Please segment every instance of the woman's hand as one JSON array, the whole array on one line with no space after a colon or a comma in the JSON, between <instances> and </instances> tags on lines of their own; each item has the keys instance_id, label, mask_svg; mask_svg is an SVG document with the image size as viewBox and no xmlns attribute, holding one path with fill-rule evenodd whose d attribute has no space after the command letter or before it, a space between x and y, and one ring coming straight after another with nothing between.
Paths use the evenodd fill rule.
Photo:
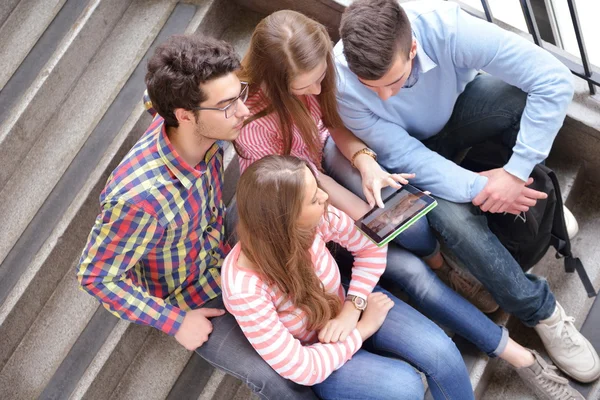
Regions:
<instances>
[{"instance_id":1,"label":"woman's hand","mask_svg":"<svg viewBox=\"0 0 600 400\"><path fill-rule=\"evenodd\" d=\"M377 332L383 323L390 309L394 306L394 302L384 293L380 292L375 292L368 296L368 300L367 307L356 327L361 335L363 341L367 339Z\"/></svg>"},{"instance_id":2,"label":"woman's hand","mask_svg":"<svg viewBox=\"0 0 600 400\"><path fill-rule=\"evenodd\" d=\"M328 321L324 328L320 330L318 338L321 343L331 343L346 340L347 336L356 328L361 312L349 301L345 301L341 312L337 317Z\"/></svg>"},{"instance_id":3,"label":"woman's hand","mask_svg":"<svg viewBox=\"0 0 600 400\"><path fill-rule=\"evenodd\" d=\"M404 184L408 184L408 179L414 178L416 174L409 174L405 173L399 174L390 174L382 169L378 163L371 157L365 154L359 154L353 162L361 174L363 192L368 203L372 208L377 204L380 208L384 207L383 201L381 197L381 189L388 186L398 189Z\"/></svg>"}]
</instances>

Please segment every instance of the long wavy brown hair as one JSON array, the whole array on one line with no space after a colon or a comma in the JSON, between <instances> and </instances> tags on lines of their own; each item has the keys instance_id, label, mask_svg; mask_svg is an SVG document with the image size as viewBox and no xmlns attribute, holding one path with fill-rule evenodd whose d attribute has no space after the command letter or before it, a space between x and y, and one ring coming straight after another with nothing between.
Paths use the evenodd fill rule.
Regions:
<instances>
[{"instance_id":1,"label":"long wavy brown hair","mask_svg":"<svg viewBox=\"0 0 600 400\"><path fill-rule=\"evenodd\" d=\"M270 104L265 110L250 110L254 115L246 123L275 111L281 125L281 133L284 145L283 154L288 156L291 152L294 124L297 128L304 142L308 147L311 159L316 166L320 166L321 145L317 126L311 116L308 108L301 98L291 93L291 81L300 74L312 71L324 60L328 63L325 76L321 84L322 89L318 97L322 113L322 119L325 126L330 129L343 126L337 107L336 92L336 73L332 53L332 42L324 26L299 12L284 10L274 13L263 19L254 30L248 51L242 62L242 67L238 75L241 80L250 83L250 95L257 92L263 84Z\"/></svg>"},{"instance_id":2,"label":"long wavy brown hair","mask_svg":"<svg viewBox=\"0 0 600 400\"><path fill-rule=\"evenodd\" d=\"M339 314L343 303L336 294L326 292L315 271L309 250L315 238L315 229L302 228L298 223L304 200L306 162L292 156L271 155L258 160L245 170L239 180L236 194L239 218L237 232L242 251L253 265L253 269L258 272L267 284L277 286L286 298L307 314L307 329L314 330L322 329L325 323Z\"/></svg>"}]
</instances>

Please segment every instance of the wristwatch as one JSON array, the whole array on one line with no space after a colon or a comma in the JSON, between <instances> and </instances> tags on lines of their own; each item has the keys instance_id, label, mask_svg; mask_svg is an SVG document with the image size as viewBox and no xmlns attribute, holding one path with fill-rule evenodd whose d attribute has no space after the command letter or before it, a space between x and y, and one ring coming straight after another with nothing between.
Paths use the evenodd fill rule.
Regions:
<instances>
[{"instance_id":1,"label":"wristwatch","mask_svg":"<svg viewBox=\"0 0 600 400\"><path fill-rule=\"evenodd\" d=\"M351 166L356 169L354 162L357 156L361 154L365 154L371 157L376 161L377 159L377 154L371 149L367 147L364 148L354 153L351 159Z\"/></svg>"},{"instance_id":2,"label":"wristwatch","mask_svg":"<svg viewBox=\"0 0 600 400\"><path fill-rule=\"evenodd\" d=\"M366 309L367 305L367 300L361 297L353 295L347 295L347 300L352 302L356 309L360 311L364 311Z\"/></svg>"}]
</instances>

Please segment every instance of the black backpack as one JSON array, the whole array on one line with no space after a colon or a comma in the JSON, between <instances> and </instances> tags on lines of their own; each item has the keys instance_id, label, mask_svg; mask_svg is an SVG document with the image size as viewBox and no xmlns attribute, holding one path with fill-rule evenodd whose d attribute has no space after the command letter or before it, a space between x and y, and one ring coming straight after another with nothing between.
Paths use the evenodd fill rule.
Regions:
<instances>
[{"instance_id":1,"label":"black backpack","mask_svg":"<svg viewBox=\"0 0 600 400\"><path fill-rule=\"evenodd\" d=\"M564 258L565 271L569 273L577 272L589 297L597 296L595 290L588 276L580 259L575 257L572 253L570 240L567 232L563 209L563 203L559 183L553 170L539 163L532 172L534 183L529 187L548 194L547 199L538 201L535 206L518 216L510 214L486 213L489 228L499 239L525 271L534 266L545 254L551 245L557 250L556 258ZM464 168L477 172L498 168L504 166L510 157L511 151L501 144L490 141L474 146L467 154L461 164Z\"/></svg>"}]
</instances>

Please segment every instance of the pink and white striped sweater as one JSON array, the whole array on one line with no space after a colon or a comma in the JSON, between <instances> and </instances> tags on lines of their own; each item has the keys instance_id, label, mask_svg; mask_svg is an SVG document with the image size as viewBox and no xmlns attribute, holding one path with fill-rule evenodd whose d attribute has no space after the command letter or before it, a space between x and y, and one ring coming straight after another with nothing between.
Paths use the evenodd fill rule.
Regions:
<instances>
[{"instance_id":1,"label":"pink and white striped sweater","mask_svg":"<svg viewBox=\"0 0 600 400\"><path fill-rule=\"evenodd\" d=\"M236 141L243 152L244 158L239 158L241 173L254 162L268 155L283 154L284 146L278 117L273 112L245 125ZM330 133L323 123L321 109L317 96L307 95L306 100L310 114L319 131L319 140L322 150ZM294 127L290 154L309 162L313 167L314 172L319 170L311 158L307 146L304 142L297 128ZM252 113L256 114L266 108L269 104L263 92L259 90L247 100L246 105ZM322 160L315 160L320 164Z\"/></svg>"},{"instance_id":2,"label":"pink and white striped sweater","mask_svg":"<svg viewBox=\"0 0 600 400\"><path fill-rule=\"evenodd\" d=\"M241 267L237 263L241 248L239 242L225 259L222 269L222 284L223 298L226 308L236 319L251 344L266 362L282 376L299 384L310 386L322 382L334 371L342 366L362 345L362 340L356 328L344 342L322 344L318 342L318 332L306 330L306 314L285 298L277 287L270 286L260 278L257 272ZM370 294L384 270L386 263L387 247L379 248L361 234L350 217L341 211L329 205L327 214L329 220L322 218L310 251L316 273L327 291L338 294L341 302L345 299L344 289L341 283L338 265L326 246L327 241L335 241L349 250L355 257L348 293L365 298Z\"/></svg>"}]
</instances>

